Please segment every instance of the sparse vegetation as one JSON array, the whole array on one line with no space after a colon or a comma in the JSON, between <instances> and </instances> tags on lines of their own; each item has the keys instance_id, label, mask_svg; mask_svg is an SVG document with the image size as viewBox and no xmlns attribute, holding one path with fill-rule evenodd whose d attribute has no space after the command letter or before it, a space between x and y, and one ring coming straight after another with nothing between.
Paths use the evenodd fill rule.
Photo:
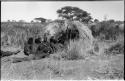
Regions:
<instances>
[{"instance_id":1,"label":"sparse vegetation","mask_svg":"<svg viewBox=\"0 0 125 81\"><path fill-rule=\"evenodd\" d=\"M106 40L117 41L115 40L119 39L120 36L124 36L124 27L122 30L120 26L121 24L120 25L117 21L109 20L110 21L105 21L99 22L95 24L90 26L90 28L92 31L92 33L95 38L99 38L101 40ZM122 21L121 23L123 23Z\"/></svg>"},{"instance_id":2,"label":"sparse vegetation","mask_svg":"<svg viewBox=\"0 0 125 81\"><path fill-rule=\"evenodd\" d=\"M78 45L78 42L71 41L69 45L68 46L67 51L66 49L65 53L61 54L62 58L69 60L73 60L84 59L85 57L84 53L85 55L86 53L86 51L82 50L82 46L79 46L80 42Z\"/></svg>"},{"instance_id":3,"label":"sparse vegetation","mask_svg":"<svg viewBox=\"0 0 125 81\"><path fill-rule=\"evenodd\" d=\"M21 46L23 48L24 47L24 43L27 39L27 37L29 37L33 35L35 35L42 31L44 27L44 25L45 25L47 24L33 23L27 23L13 22L3 22L1 25L1 34L3 35L1 39L3 39L1 41L1 45L4 46L6 45L11 46L15 45L16 46Z\"/></svg>"},{"instance_id":4,"label":"sparse vegetation","mask_svg":"<svg viewBox=\"0 0 125 81\"><path fill-rule=\"evenodd\" d=\"M112 55L120 54L124 54L124 40L120 41L119 41L112 45L105 51L107 55L109 55L114 54Z\"/></svg>"},{"instance_id":5,"label":"sparse vegetation","mask_svg":"<svg viewBox=\"0 0 125 81\"><path fill-rule=\"evenodd\" d=\"M1 78L4 79L19 79L24 80L37 79L41 80L46 79L52 80L51 79L61 79L67 80L71 79L75 80L92 79L124 79L124 27L124 23L121 21L110 20L106 21L100 21L96 18L93 23L88 23L91 19L90 14L89 14L85 11L83 11L80 9L76 7L72 7L68 6L63 8L57 11L59 15L60 16L66 19L62 20L58 19L47 23L45 23L43 18L43 23L34 22L28 23L24 21L20 21L18 22L14 21L12 22L10 21L1 23L1 50L5 50L6 51L1 51L4 57L1 57L2 62L1 63ZM42 50L42 52L37 51L35 47L36 44L31 46L35 48L35 50L36 51L32 53L34 50L30 50L30 55L34 54L35 56L43 54L43 50L49 48L49 47L50 46L45 43L51 43L53 47L52 49L54 50L52 54L47 55L47 57L38 59L33 60L32 57L30 60L18 63L12 63L13 59L12 58L20 57L20 56L24 55L23 57L27 58L29 56L25 56L24 51L26 45L25 45L28 38L32 37L36 37L37 39L37 36L40 36L42 40L40 51ZM16 49L20 47L21 52L13 52L12 49L14 49ZM74 11L74 16L71 15L73 14L68 15L73 9ZM79 18L73 19L76 14ZM70 9L69 11L63 12L63 9L65 10ZM86 21L88 24L85 25L82 23ZM80 19L84 14L86 16L81 19L80 21ZM82 15L81 15L77 12L82 12ZM88 20L85 20L87 16ZM14 56L15 53L19 53L15 55ZM10 49L9 51L8 52L8 48ZM48 53L48 50L45 52ZM38 47L40 46L38 43ZM46 46L42 45L46 44ZM45 39L44 37L45 34Z\"/></svg>"}]
</instances>

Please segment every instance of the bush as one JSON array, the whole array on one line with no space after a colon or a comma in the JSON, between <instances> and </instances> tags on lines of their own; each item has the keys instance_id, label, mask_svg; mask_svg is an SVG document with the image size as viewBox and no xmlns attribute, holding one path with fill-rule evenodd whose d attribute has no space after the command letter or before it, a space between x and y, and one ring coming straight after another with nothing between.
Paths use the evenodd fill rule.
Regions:
<instances>
[{"instance_id":1,"label":"bush","mask_svg":"<svg viewBox=\"0 0 125 81\"><path fill-rule=\"evenodd\" d=\"M119 41L109 47L105 52L107 55L111 55L114 54L112 55L120 54L124 54L124 40L120 41Z\"/></svg>"},{"instance_id":2,"label":"bush","mask_svg":"<svg viewBox=\"0 0 125 81\"><path fill-rule=\"evenodd\" d=\"M102 40L117 40L120 35L124 35L123 31L124 33L124 29L122 28L121 30L121 25L118 23L114 21L115 22L111 22L110 20L108 21L104 21L91 25L90 28L92 30L92 34L93 36Z\"/></svg>"}]
</instances>

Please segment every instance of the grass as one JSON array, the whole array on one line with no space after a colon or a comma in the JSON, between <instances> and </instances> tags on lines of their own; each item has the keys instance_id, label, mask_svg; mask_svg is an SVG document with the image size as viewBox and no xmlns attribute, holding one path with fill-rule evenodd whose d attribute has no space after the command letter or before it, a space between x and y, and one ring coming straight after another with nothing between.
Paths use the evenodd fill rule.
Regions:
<instances>
[{"instance_id":1,"label":"grass","mask_svg":"<svg viewBox=\"0 0 125 81\"><path fill-rule=\"evenodd\" d=\"M32 36L39 33L40 32L44 32L42 31L44 27L44 23L43 25L39 23L25 23L13 22L7 23L9 22L5 22L1 24L1 30L2 36L1 40L2 38L1 42L1 46L7 46L5 45L10 46L14 46L14 45L19 47L20 45L23 49L24 43L27 39L27 37Z\"/></svg>"},{"instance_id":2,"label":"grass","mask_svg":"<svg viewBox=\"0 0 125 81\"><path fill-rule=\"evenodd\" d=\"M122 36L121 34L121 38L118 38L121 40L108 42L106 41L101 41L97 39L93 45L94 46L90 49L92 50L87 50L85 45L86 44L81 41L70 41L70 42L66 50L60 50L57 52L53 54L52 54L48 57L43 59L37 60L28 61L16 63L12 63L9 61L5 61L9 58L10 59L13 57L22 57L24 56L23 52L22 52L17 55L15 55L8 57L1 58L1 79L4 80L30 80L77 80L88 80L93 79L91 80L97 79L101 79L99 80L106 79L118 79L123 80L124 76L124 51L119 53L119 54L114 55L114 52L113 54L109 53L110 57L106 55L107 53L105 53L105 49L109 49L112 48L117 47L120 49L124 48L123 41ZM1 37L2 41L1 42L2 49L7 50L14 51L20 46L24 47L23 46L23 44L25 40L28 36L36 34L38 32L42 31L42 30L44 26L39 24L27 23L23 24L17 23L4 23L2 24ZM4 47L6 43L8 44L5 49L5 47ZM117 44L121 46L122 47L117 46ZM15 48L12 47L15 46ZM23 48L18 48L21 49Z\"/></svg>"},{"instance_id":3,"label":"grass","mask_svg":"<svg viewBox=\"0 0 125 81\"><path fill-rule=\"evenodd\" d=\"M74 47L71 47L68 53L77 55L75 58L74 55L69 56L71 55L66 54L67 53L63 51L55 53L46 58L39 60L35 60L23 62L17 63L11 63L10 61L6 62L2 62L1 67L1 78L2 80L6 79L13 80L11 79L22 80L60 80L88 80L93 79L91 80L97 79L101 79L99 80L106 79L123 79L124 75L124 59L123 54L108 56L104 55L103 51L99 53L102 53L97 55L92 55L83 59L79 59L78 55L76 53L80 53L78 52L73 53L75 52L74 51L73 49L71 53L71 48L75 49L76 52L78 49ZM63 57L62 59L63 53L65 56L65 54L67 55L65 60ZM82 53L80 54L84 56L84 54ZM100 41L100 44L98 44L102 46ZM12 58L10 57L5 57L8 58ZM23 55L23 52L22 54L19 55ZM5 58L1 58L4 59L5 61Z\"/></svg>"},{"instance_id":4,"label":"grass","mask_svg":"<svg viewBox=\"0 0 125 81\"><path fill-rule=\"evenodd\" d=\"M62 54L62 58L63 57L66 59L70 60L74 60L83 59L85 57L86 51L87 50L83 50L85 49L81 46L83 45L80 45L80 41L70 41L70 45L69 43L67 50L66 49L65 53Z\"/></svg>"},{"instance_id":5,"label":"grass","mask_svg":"<svg viewBox=\"0 0 125 81\"><path fill-rule=\"evenodd\" d=\"M124 72L123 68L124 66L124 57L121 55L117 56L116 56L108 58L98 56L94 56L87 58L89 59L84 60L80 59L81 60L59 60L51 58L47 58L39 60L30 61L13 64L14 63L7 62L3 64L2 65L1 69L2 75L2 79L8 79L13 80L11 79L24 80L43 80L58 80L56 79L65 80L71 80L69 79L76 80L86 80L91 78L92 79L123 79L124 75L123 76Z\"/></svg>"}]
</instances>

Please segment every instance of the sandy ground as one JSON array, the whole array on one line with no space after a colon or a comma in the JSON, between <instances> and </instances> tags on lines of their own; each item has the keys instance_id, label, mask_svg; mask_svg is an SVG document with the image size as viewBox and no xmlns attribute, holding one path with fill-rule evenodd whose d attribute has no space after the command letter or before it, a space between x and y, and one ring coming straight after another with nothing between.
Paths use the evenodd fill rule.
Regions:
<instances>
[{"instance_id":1,"label":"sandy ground","mask_svg":"<svg viewBox=\"0 0 125 81\"><path fill-rule=\"evenodd\" d=\"M61 60L54 58L52 58L52 56L39 60L35 60L22 62L16 63L11 63L11 61L7 61L8 58L17 57L22 57L26 56L22 53L24 52L20 52L18 55L8 56L10 57L5 57L1 59L1 79L3 80L7 79L6 80L10 79L9 80L17 79L16 80L52 80L80 80L102 79L123 79L124 71L124 55L122 54L120 54L116 56L105 56L100 54L98 55L94 55L85 59L77 60L65 60L61 59ZM19 48L8 48L8 50L14 51L18 49Z\"/></svg>"}]
</instances>

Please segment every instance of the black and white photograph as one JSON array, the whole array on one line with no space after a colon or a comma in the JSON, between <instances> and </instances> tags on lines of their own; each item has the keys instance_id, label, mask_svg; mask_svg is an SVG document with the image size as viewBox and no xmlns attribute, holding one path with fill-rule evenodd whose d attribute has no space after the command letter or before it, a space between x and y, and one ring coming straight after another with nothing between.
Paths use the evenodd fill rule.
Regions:
<instances>
[{"instance_id":1,"label":"black and white photograph","mask_svg":"<svg viewBox=\"0 0 125 81\"><path fill-rule=\"evenodd\" d=\"M77 0L61 0L40 0L1 0L1 75L1 80L60 80L120 80L124 81L124 22L125 24L124 16L124 0Z\"/></svg>"}]
</instances>

